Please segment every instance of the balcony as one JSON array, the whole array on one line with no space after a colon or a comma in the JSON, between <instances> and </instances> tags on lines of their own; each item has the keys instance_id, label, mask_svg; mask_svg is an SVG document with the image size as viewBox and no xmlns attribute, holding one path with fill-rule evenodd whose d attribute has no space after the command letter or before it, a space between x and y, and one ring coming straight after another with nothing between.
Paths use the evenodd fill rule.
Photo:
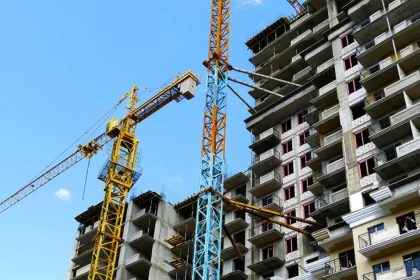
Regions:
<instances>
[{"instance_id":1,"label":"balcony","mask_svg":"<svg viewBox=\"0 0 420 280\"><path fill-rule=\"evenodd\" d=\"M157 219L157 217L155 213L150 209L148 209L142 208L132 216L132 222L136 225L141 228L147 228L152 221L156 221Z\"/></svg>"},{"instance_id":2,"label":"balcony","mask_svg":"<svg viewBox=\"0 0 420 280\"><path fill-rule=\"evenodd\" d=\"M417 41L420 37L420 20L419 13L406 19L405 22L406 24L400 28L396 28L390 32L389 30L385 32L379 36L360 46L357 49L358 56L357 57L358 61L365 67L372 65L376 62L381 60L394 53L392 40L394 41L397 51L412 43Z\"/></svg>"},{"instance_id":3,"label":"balcony","mask_svg":"<svg viewBox=\"0 0 420 280\"><path fill-rule=\"evenodd\" d=\"M149 274L149 270L151 266L150 259L143 255L139 253L138 253L127 259L126 264L126 268L131 272L137 276L144 279L148 279Z\"/></svg>"},{"instance_id":4,"label":"balcony","mask_svg":"<svg viewBox=\"0 0 420 280\"><path fill-rule=\"evenodd\" d=\"M251 168L254 173L258 175L261 175L277 167L281 164L281 159L280 154L276 149L272 149L254 158L254 162Z\"/></svg>"},{"instance_id":5,"label":"balcony","mask_svg":"<svg viewBox=\"0 0 420 280\"><path fill-rule=\"evenodd\" d=\"M179 279L179 277L183 277L180 279L191 279L192 271L192 265L189 263L184 261L184 262L180 264L176 267L170 271L168 272L169 276L173 279ZM146 278L144 279L148 279L150 278Z\"/></svg>"},{"instance_id":6,"label":"balcony","mask_svg":"<svg viewBox=\"0 0 420 280\"><path fill-rule=\"evenodd\" d=\"M368 92L372 92L394 81L399 80L399 76L397 68L397 62L401 69L406 73L410 73L418 69L418 62L420 59L420 48L418 49L409 51L409 52L406 56L402 57L396 61L393 61L393 59L389 58L385 62L384 60L379 63L374 65L368 69L362 71L362 78L361 82L363 86Z\"/></svg>"},{"instance_id":7,"label":"balcony","mask_svg":"<svg viewBox=\"0 0 420 280\"><path fill-rule=\"evenodd\" d=\"M317 181L313 181L315 182L312 185L308 186L308 190L314 194L319 196L323 194L324 192L324 188L322 184ZM316 174L317 173L313 174L316 175ZM315 180L315 178L313 179Z\"/></svg>"},{"instance_id":8,"label":"balcony","mask_svg":"<svg viewBox=\"0 0 420 280\"><path fill-rule=\"evenodd\" d=\"M366 112L373 118L377 118L395 110L402 107L405 107L405 102L403 94L404 91L412 100L417 100L420 96L420 71L416 71L411 74L407 76L393 84L387 87L383 90L382 94L378 94L376 98L371 97L367 97L365 100L366 107L365 108Z\"/></svg>"},{"instance_id":9,"label":"balcony","mask_svg":"<svg viewBox=\"0 0 420 280\"><path fill-rule=\"evenodd\" d=\"M250 238L247 240L250 242L254 245L258 247L262 247L269 244L274 243L274 242L279 240L283 237L284 233L282 231L280 226L276 224L261 224L261 225L257 227L253 230L250 230Z\"/></svg>"},{"instance_id":10,"label":"balcony","mask_svg":"<svg viewBox=\"0 0 420 280\"><path fill-rule=\"evenodd\" d=\"M352 245L353 241L352 232L349 226L345 223L341 223L340 225L331 226L317 231L311 234L317 242L318 246L325 250L325 251L329 253L333 251L338 251L342 249Z\"/></svg>"},{"instance_id":11,"label":"balcony","mask_svg":"<svg viewBox=\"0 0 420 280\"><path fill-rule=\"evenodd\" d=\"M70 278L73 280L84 280L88 279L88 275L90 270L91 264L89 264L77 269L75 273L74 277Z\"/></svg>"},{"instance_id":12,"label":"balcony","mask_svg":"<svg viewBox=\"0 0 420 280\"><path fill-rule=\"evenodd\" d=\"M322 174L318 177L318 182L325 186L329 186L331 187L339 185L344 182L345 182L345 171L344 158L340 158L323 166L323 170Z\"/></svg>"},{"instance_id":13,"label":"balcony","mask_svg":"<svg viewBox=\"0 0 420 280\"><path fill-rule=\"evenodd\" d=\"M86 226L80 234L76 239L78 241L82 243L91 242L93 239L97 231L97 228L99 224L99 221L97 221L92 225Z\"/></svg>"},{"instance_id":14,"label":"balcony","mask_svg":"<svg viewBox=\"0 0 420 280\"><path fill-rule=\"evenodd\" d=\"M311 159L306 162L306 165L310 167L313 171L315 171L319 170L322 166L322 161L321 159L315 152L311 151Z\"/></svg>"},{"instance_id":15,"label":"balcony","mask_svg":"<svg viewBox=\"0 0 420 280\"><path fill-rule=\"evenodd\" d=\"M342 132L343 131L339 130L329 135L324 137L323 142L323 146L322 146L314 151L318 156L319 158L323 160L327 160L337 155L342 153Z\"/></svg>"},{"instance_id":16,"label":"balcony","mask_svg":"<svg viewBox=\"0 0 420 280\"><path fill-rule=\"evenodd\" d=\"M193 249L194 243L192 239L184 241L178 245L174 246L176 247L171 248L171 253L182 259L187 259L192 256L193 256Z\"/></svg>"},{"instance_id":17,"label":"balcony","mask_svg":"<svg viewBox=\"0 0 420 280\"><path fill-rule=\"evenodd\" d=\"M249 199L243 194L237 194L230 197L230 200L243 203L249 203ZM225 212L229 212L234 210L237 209L230 205L225 203L223 207L223 208Z\"/></svg>"},{"instance_id":18,"label":"balcony","mask_svg":"<svg viewBox=\"0 0 420 280\"><path fill-rule=\"evenodd\" d=\"M316 48L312 48L309 52L304 55L304 58L307 64L313 68L315 68L320 65L333 56L332 50L331 43L330 41L326 41L321 44L317 44Z\"/></svg>"},{"instance_id":19,"label":"balcony","mask_svg":"<svg viewBox=\"0 0 420 280\"><path fill-rule=\"evenodd\" d=\"M191 218L183 219L177 223L174 227L174 230L180 235L184 237L188 240L189 239L193 238L194 235L195 225L196 220L195 217L189 217Z\"/></svg>"},{"instance_id":20,"label":"balcony","mask_svg":"<svg viewBox=\"0 0 420 280\"><path fill-rule=\"evenodd\" d=\"M332 106L338 103L337 90L337 83L335 80L319 89L318 94L318 96L311 100L312 105L314 105L318 110L322 110Z\"/></svg>"},{"instance_id":21,"label":"balcony","mask_svg":"<svg viewBox=\"0 0 420 280\"><path fill-rule=\"evenodd\" d=\"M420 139L414 139L397 147L389 148L384 152L375 155L375 166L374 170L384 179L389 179L398 175L399 174L403 174L419 166L420 164Z\"/></svg>"},{"instance_id":22,"label":"balcony","mask_svg":"<svg viewBox=\"0 0 420 280\"><path fill-rule=\"evenodd\" d=\"M357 275L356 264L354 259L354 255L353 257L348 256L345 256L338 258L325 263L325 274L324 278L327 279L332 279L336 280L343 279L357 279Z\"/></svg>"},{"instance_id":23,"label":"balcony","mask_svg":"<svg viewBox=\"0 0 420 280\"><path fill-rule=\"evenodd\" d=\"M397 2L395 1L392 3L397 3L400 5L393 5L391 10L390 6L385 10L376 11L374 15L373 13L368 20L368 22L364 22L356 27L353 35L357 41L361 44L363 44L370 40L372 37L380 34L388 30L387 19L388 18L390 25L394 26L400 22L411 16L414 12L418 11L419 2L415 1L401 0Z\"/></svg>"},{"instance_id":24,"label":"balcony","mask_svg":"<svg viewBox=\"0 0 420 280\"><path fill-rule=\"evenodd\" d=\"M243 271L239 270L234 270L225 274L221 275L220 279L223 280L243 280L248 279L248 277Z\"/></svg>"},{"instance_id":25,"label":"balcony","mask_svg":"<svg viewBox=\"0 0 420 280\"><path fill-rule=\"evenodd\" d=\"M397 224L373 233L366 232L358 237L359 243L359 252L367 258L371 260L379 258L388 255L407 250L413 247L413 244L419 244L420 240L420 212L415 217L414 221L410 221L410 225L406 225L402 228Z\"/></svg>"},{"instance_id":26,"label":"balcony","mask_svg":"<svg viewBox=\"0 0 420 280\"><path fill-rule=\"evenodd\" d=\"M335 76L334 61L333 59L330 59L316 68L314 75L311 77L311 81L316 87L321 88L326 85L335 80Z\"/></svg>"},{"instance_id":27,"label":"balcony","mask_svg":"<svg viewBox=\"0 0 420 280\"><path fill-rule=\"evenodd\" d=\"M339 128L340 126L339 111L339 106L338 104L325 110L320 114L319 121L314 124L314 128L321 134L326 134L331 131Z\"/></svg>"},{"instance_id":28,"label":"balcony","mask_svg":"<svg viewBox=\"0 0 420 280\"><path fill-rule=\"evenodd\" d=\"M283 210L283 201L276 195L270 195L268 196L260 199L256 199L255 203L254 204L255 206L270 210L279 212Z\"/></svg>"},{"instance_id":29,"label":"balcony","mask_svg":"<svg viewBox=\"0 0 420 280\"><path fill-rule=\"evenodd\" d=\"M254 137L253 144L249 146L255 153L259 154L271 148L280 143L280 136L279 131L273 128L271 128Z\"/></svg>"},{"instance_id":30,"label":"balcony","mask_svg":"<svg viewBox=\"0 0 420 280\"><path fill-rule=\"evenodd\" d=\"M152 251L152 247L154 242L154 238L149 235L149 234L142 230L141 230L131 235L128 241L129 245L133 247L140 251L147 249L150 253Z\"/></svg>"},{"instance_id":31,"label":"balcony","mask_svg":"<svg viewBox=\"0 0 420 280\"><path fill-rule=\"evenodd\" d=\"M79 245L79 246L77 249L76 255L72 260L72 262L80 266L83 266L88 264L91 262L93 251L93 242L89 242L89 243Z\"/></svg>"},{"instance_id":32,"label":"balcony","mask_svg":"<svg viewBox=\"0 0 420 280\"><path fill-rule=\"evenodd\" d=\"M386 146L392 143L405 138L411 136L412 132L411 131L410 120L418 127L420 127L420 102L414 105L390 116L381 119L377 121L372 123L370 127L370 140L379 148Z\"/></svg>"},{"instance_id":33,"label":"balcony","mask_svg":"<svg viewBox=\"0 0 420 280\"><path fill-rule=\"evenodd\" d=\"M284 263L284 260L283 260L276 256L275 256L264 259L260 257L259 260L252 264L247 267L254 272L259 275L270 272L281 267Z\"/></svg>"},{"instance_id":34,"label":"balcony","mask_svg":"<svg viewBox=\"0 0 420 280\"><path fill-rule=\"evenodd\" d=\"M368 273L363 275L363 279L361 280L416 280L420 279L420 276L418 272L419 271L414 268L408 273L407 267L404 266L382 272L375 273L373 272ZM420 260L415 260L416 262L420 262Z\"/></svg>"},{"instance_id":35,"label":"balcony","mask_svg":"<svg viewBox=\"0 0 420 280\"><path fill-rule=\"evenodd\" d=\"M228 177L224 182L224 187L225 191L230 191L236 187L243 185L247 183L249 179L248 175L242 172L240 172Z\"/></svg>"},{"instance_id":36,"label":"balcony","mask_svg":"<svg viewBox=\"0 0 420 280\"><path fill-rule=\"evenodd\" d=\"M225 225L229 233L233 234L238 232L247 228L248 224L245 219L245 214L243 211L241 215L237 215L238 212L236 212L232 214L233 218L234 219L226 219L225 221Z\"/></svg>"},{"instance_id":37,"label":"balcony","mask_svg":"<svg viewBox=\"0 0 420 280\"><path fill-rule=\"evenodd\" d=\"M347 188L345 188L330 194L322 196L316 199L315 202L316 208L315 206L316 211L311 214L311 217L318 221L326 220L326 217L334 217L339 216L346 213L350 211L348 192Z\"/></svg>"},{"instance_id":38,"label":"balcony","mask_svg":"<svg viewBox=\"0 0 420 280\"><path fill-rule=\"evenodd\" d=\"M379 10L383 10L382 0L364 0L362 1L361 1L349 8L348 13L350 18L355 22L359 22L365 19ZM385 5L389 5L390 3L394 1L395 0L384 0ZM370 22L370 19L367 19L367 23L362 24L365 25Z\"/></svg>"},{"instance_id":39,"label":"balcony","mask_svg":"<svg viewBox=\"0 0 420 280\"><path fill-rule=\"evenodd\" d=\"M280 176L277 172L273 171L259 177L255 178L254 182L254 186L249 190L250 193L259 198L270 194L280 189L282 185Z\"/></svg>"},{"instance_id":40,"label":"balcony","mask_svg":"<svg viewBox=\"0 0 420 280\"><path fill-rule=\"evenodd\" d=\"M226 260L227 260L238 257L238 254L235 247L232 244L228 243L231 245L224 248L222 249L221 254L221 259ZM242 255L244 255L248 252L248 248L244 247L246 246L241 243L243 242L237 242L236 244L238 248Z\"/></svg>"}]
</instances>

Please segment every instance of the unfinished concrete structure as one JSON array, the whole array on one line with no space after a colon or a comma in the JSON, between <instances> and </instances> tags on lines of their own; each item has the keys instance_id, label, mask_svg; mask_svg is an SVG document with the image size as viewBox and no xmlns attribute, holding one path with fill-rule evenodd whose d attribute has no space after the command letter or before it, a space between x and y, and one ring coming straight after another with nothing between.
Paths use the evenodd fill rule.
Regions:
<instances>
[{"instance_id":1,"label":"unfinished concrete structure","mask_svg":"<svg viewBox=\"0 0 420 280\"><path fill-rule=\"evenodd\" d=\"M281 18L251 38L246 44L253 53L250 59L257 72L301 84L300 87L279 84L267 79L255 78L256 85L286 96L281 98L254 89L249 93L255 100L256 113L246 120L247 127L254 137L250 147L254 154L249 170L232 175L225 182L225 195L231 199L285 212L289 214L318 221L322 226L316 227L285 219L285 222L312 232L311 238L250 217L229 207L225 207L225 223L244 255L244 262L238 257L228 238L224 238L222 257L222 280L302 279L416 279L420 266L420 166L420 109L418 100L420 96L420 0L309 0L304 3L307 12L293 19ZM133 200L129 204L124 232L125 242L120 251L117 279L190 279L195 219L195 201L192 197L173 206L163 201L154 193ZM76 219L84 226L79 229L69 279L86 279L89 262L90 241L94 234L98 206L88 210ZM146 207L155 199L158 206Z\"/></svg>"}]
</instances>

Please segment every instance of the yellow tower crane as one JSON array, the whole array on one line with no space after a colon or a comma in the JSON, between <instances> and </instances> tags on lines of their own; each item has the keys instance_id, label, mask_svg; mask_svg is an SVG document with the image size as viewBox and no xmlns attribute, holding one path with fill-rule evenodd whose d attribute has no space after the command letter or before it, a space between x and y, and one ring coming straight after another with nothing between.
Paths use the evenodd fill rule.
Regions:
<instances>
[{"instance_id":1,"label":"yellow tower crane","mask_svg":"<svg viewBox=\"0 0 420 280\"><path fill-rule=\"evenodd\" d=\"M116 260L119 247L122 241L121 234L127 195L129 191L140 175L136 170L136 162L138 147L138 141L135 134L137 125L145 119L172 101L179 101L183 99L191 99L195 94L196 87L199 83L199 77L191 72L178 76L175 80L149 100L137 107L138 98L137 93L138 88L134 87L118 101L117 105L121 103L128 98L127 115L119 121L112 119L107 123L106 132L84 145L80 145L75 152L27 184L10 197L0 203L0 214L68 169L85 158L90 158L94 155L108 143L114 140L111 155L99 177L105 184L104 188L105 194L101 211L97 234L94 239L93 253L88 280L113 280L116 264Z\"/></svg>"}]
</instances>

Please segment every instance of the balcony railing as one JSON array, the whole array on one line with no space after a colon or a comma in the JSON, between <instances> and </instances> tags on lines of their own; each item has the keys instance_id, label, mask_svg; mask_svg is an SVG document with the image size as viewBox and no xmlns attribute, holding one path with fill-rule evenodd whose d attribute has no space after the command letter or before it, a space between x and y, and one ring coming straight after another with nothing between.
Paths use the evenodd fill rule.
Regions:
<instances>
[{"instance_id":1,"label":"balcony railing","mask_svg":"<svg viewBox=\"0 0 420 280\"><path fill-rule=\"evenodd\" d=\"M269 181L274 180L281 182L281 178L280 174L275 171L273 171L266 174L255 178L253 183L253 187L256 187Z\"/></svg>"},{"instance_id":2,"label":"balcony railing","mask_svg":"<svg viewBox=\"0 0 420 280\"><path fill-rule=\"evenodd\" d=\"M330 194L328 195L324 195L316 199L315 202L316 209L318 210L328 205L339 201L344 199L348 197L348 193L347 188L345 188L343 189L338 191Z\"/></svg>"},{"instance_id":3,"label":"balcony railing","mask_svg":"<svg viewBox=\"0 0 420 280\"><path fill-rule=\"evenodd\" d=\"M339 258L330 261L326 263L325 264L325 274L328 275L334 274L340 272L347 270L355 266L356 265L355 261L354 256L353 256L346 255Z\"/></svg>"},{"instance_id":4,"label":"balcony railing","mask_svg":"<svg viewBox=\"0 0 420 280\"><path fill-rule=\"evenodd\" d=\"M341 138L342 138L342 131L340 130L334 133L324 137L324 146L325 146Z\"/></svg>"},{"instance_id":5,"label":"balcony railing","mask_svg":"<svg viewBox=\"0 0 420 280\"><path fill-rule=\"evenodd\" d=\"M253 164L256 164L261 162L271 157L276 157L274 158L280 159L280 154L276 149L272 149L264 153L254 157L254 161Z\"/></svg>"},{"instance_id":6,"label":"balcony railing","mask_svg":"<svg viewBox=\"0 0 420 280\"><path fill-rule=\"evenodd\" d=\"M407 279L407 277L415 276L416 275L420 275L420 271L418 269L420 266L420 259L414 259L411 271L410 268L406 266L402 266L394 269L376 273L372 272L363 275L363 280L395 280L399 279L400 280Z\"/></svg>"},{"instance_id":7,"label":"balcony railing","mask_svg":"<svg viewBox=\"0 0 420 280\"><path fill-rule=\"evenodd\" d=\"M253 140L253 143L257 142L263 139L272 135L274 135L276 137L280 137L279 131L273 128L271 128L267 130L258 135L255 136Z\"/></svg>"},{"instance_id":8,"label":"balcony railing","mask_svg":"<svg viewBox=\"0 0 420 280\"><path fill-rule=\"evenodd\" d=\"M270 195L269 197L261 198L263 199L258 199L255 204L256 206L261 207L263 208L268 206L269 205L275 204L281 207L283 203L280 197L279 197L275 195ZM274 176L276 176L275 174Z\"/></svg>"},{"instance_id":9,"label":"balcony railing","mask_svg":"<svg viewBox=\"0 0 420 280\"><path fill-rule=\"evenodd\" d=\"M344 167L344 159L342 158L339 159L333 162L326 165L325 166L323 169L323 174L321 175L326 175L340 169Z\"/></svg>"},{"instance_id":10,"label":"balcony railing","mask_svg":"<svg viewBox=\"0 0 420 280\"><path fill-rule=\"evenodd\" d=\"M272 230L276 230L280 232L281 232L281 226L273 223L269 226L263 224L253 229L255 230L250 229L249 232L249 234L250 238L254 237L269 231Z\"/></svg>"},{"instance_id":11,"label":"balcony railing","mask_svg":"<svg viewBox=\"0 0 420 280\"><path fill-rule=\"evenodd\" d=\"M367 232L363 234L359 235L359 248L362 249L367 247L373 245L389 240L396 237L401 236L412 231L420 228L420 213L416 213L414 220L407 218L403 228L401 230L399 225L397 224L385 229L370 233L371 232Z\"/></svg>"}]
</instances>

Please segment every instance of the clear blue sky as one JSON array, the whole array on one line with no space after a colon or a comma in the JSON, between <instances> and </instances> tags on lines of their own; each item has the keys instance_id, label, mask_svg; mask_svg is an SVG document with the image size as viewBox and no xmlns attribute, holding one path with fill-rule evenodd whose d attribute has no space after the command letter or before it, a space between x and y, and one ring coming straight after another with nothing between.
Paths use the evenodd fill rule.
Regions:
<instances>
[{"instance_id":1,"label":"clear blue sky","mask_svg":"<svg viewBox=\"0 0 420 280\"><path fill-rule=\"evenodd\" d=\"M139 126L137 135L140 140L142 176L134 189L138 193L151 189L160 192L163 188L169 201L176 202L198 190L202 118L204 101L205 70L201 64L207 55L210 1L184 0L127 1L2 0L0 4L0 104L1 128L0 149L1 201L7 197L33 177L111 107L133 85L145 88L157 87L168 81L177 73L191 69L200 74L203 82L195 99L168 106ZM106 158L106 152L92 158L85 201L81 199L87 161L82 162L0 216L0 280L54 280L65 279L77 224L74 220L75 216L102 199L103 184L96 177ZM250 52L246 49L244 42L275 19L291 12L285 0L233 0L232 15L231 64L251 69L248 59ZM245 170L250 162L251 155L247 147L251 140L243 121L249 114L244 105L231 95L228 102L227 162L229 172ZM55 193L61 188L67 189L72 194L68 200L59 199ZM151 97L153 93L145 93L140 96L143 101ZM236 87L245 95L247 89ZM122 116L120 110L115 116Z\"/></svg>"}]
</instances>

